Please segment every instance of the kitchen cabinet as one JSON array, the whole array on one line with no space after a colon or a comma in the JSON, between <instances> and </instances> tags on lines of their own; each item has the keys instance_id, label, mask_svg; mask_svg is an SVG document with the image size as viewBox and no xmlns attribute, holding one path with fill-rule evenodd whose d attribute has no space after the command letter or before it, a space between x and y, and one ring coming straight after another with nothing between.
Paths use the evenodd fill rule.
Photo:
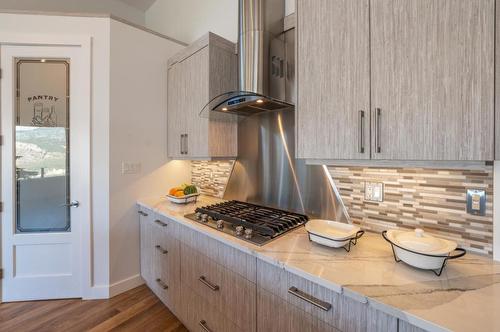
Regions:
<instances>
[{"instance_id":1,"label":"kitchen cabinet","mask_svg":"<svg viewBox=\"0 0 500 332\"><path fill-rule=\"evenodd\" d=\"M174 311L180 301L180 268L179 270L180 249L178 240L174 237L175 231L174 232L175 224L171 224L166 218L156 215L152 210L141 208L139 210L140 219L141 275L150 289L154 292L163 303Z\"/></svg>"},{"instance_id":2,"label":"kitchen cabinet","mask_svg":"<svg viewBox=\"0 0 500 332\"><path fill-rule=\"evenodd\" d=\"M213 114L201 111L211 99L225 92L237 90L237 57L234 44L210 32L169 60L167 93L168 101L167 117L168 123L168 157L179 159L203 159L233 157L237 156L237 119L230 116L224 117L219 114Z\"/></svg>"},{"instance_id":3,"label":"kitchen cabinet","mask_svg":"<svg viewBox=\"0 0 500 332\"><path fill-rule=\"evenodd\" d=\"M358 160L363 159L405 161L417 160L456 161L471 161L492 160L494 156L494 51L495 7L494 0L421 0L377 0L333 1L297 0L298 99L297 114L297 141L298 157L307 159ZM355 116L364 110L365 118Z\"/></svg>"},{"instance_id":4,"label":"kitchen cabinet","mask_svg":"<svg viewBox=\"0 0 500 332\"><path fill-rule=\"evenodd\" d=\"M424 332L427 330L422 329L411 324L405 321L399 320L398 325L398 331L401 332Z\"/></svg>"},{"instance_id":5,"label":"kitchen cabinet","mask_svg":"<svg viewBox=\"0 0 500 332\"><path fill-rule=\"evenodd\" d=\"M494 160L494 45L495 0L444 0L440 1L426 0L421 1L407 0L378 0L371 3L371 36L372 82L371 86L372 106L374 112L372 149L374 159L423 160Z\"/></svg>"},{"instance_id":6,"label":"kitchen cabinet","mask_svg":"<svg viewBox=\"0 0 500 332\"><path fill-rule=\"evenodd\" d=\"M268 316L274 316L279 318L276 324L283 326L295 325L292 318L281 312L289 310L299 313L303 316L307 326L300 326L306 330L311 330L311 326L322 330L321 326L330 326L332 330L349 331L378 331L383 332L397 331L398 322L396 318L369 307L366 303L362 303L310 281L276 266L259 260L257 264L257 284L259 295L257 305L258 310L257 321L258 326L268 326L271 330L278 328L271 323L266 321ZM283 308L273 307L272 302L286 303Z\"/></svg>"},{"instance_id":7,"label":"kitchen cabinet","mask_svg":"<svg viewBox=\"0 0 500 332\"><path fill-rule=\"evenodd\" d=\"M143 207L139 207L141 248L141 275L152 290L182 322L191 331L309 331L346 331L393 332L398 331L398 319L373 308L369 304L359 302L349 297L327 288L275 265L268 263L205 234ZM412 331L413 326L399 322L399 331Z\"/></svg>"},{"instance_id":8,"label":"kitchen cabinet","mask_svg":"<svg viewBox=\"0 0 500 332\"><path fill-rule=\"evenodd\" d=\"M297 7L297 100L296 115L297 157L307 159L370 159L370 112L369 25L369 0L297 0Z\"/></svg>"}]
</instances>

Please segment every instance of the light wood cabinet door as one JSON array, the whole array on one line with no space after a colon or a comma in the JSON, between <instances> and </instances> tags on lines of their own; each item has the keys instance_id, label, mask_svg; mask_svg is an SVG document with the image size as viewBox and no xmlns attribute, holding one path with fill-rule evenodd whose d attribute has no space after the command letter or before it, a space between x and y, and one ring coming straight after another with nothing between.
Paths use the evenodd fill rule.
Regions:
<instances>
[{"instance_id":1,"label":"light wood cabinet door","mask_svg":"<svg viewBox=\"0 0 500 332\"><path fill-rule=\"evenodd\" d=\"M315 159L370 159L370 88L369 55L370 40L369 29L369 0L297 0L297 77L298 81L297 92L298 97L296 109L297 153L298 158Z\"/></svg>"},{"instance_id":2,"label":"light wood cabinet door","mask_svg":"<svg viewBox=\"0 0 500 332\"><path fill-rule=\"evenodd\" d=\"M153 217L153 213L150 211L139 206L138 210L140 226L140 266L141 276L149 286L152 284L152 268L153 264L152 251L151 249L153 240L152 236L151 221Z\"/></svg>"},{"instance_id":3,"label":"light wood cabinet door","mask_svg":"<svg viewBox=\"0 0 500 332\"><path fill-rule=\"evenodd\" d=\"M184 113L185 110L182 106L186 93L185 77L182 63L179 63L169 68L167 74L168 81L167 86L167 122L168 126L167 135L168 156L172 158L184 158L183 147L182 135L186 134L186 117Z\"/></svg>"},{"instance_id":4,"label":"light wood cabinet door","mask_svg":"<svg viewBox=\"0 0 500 332\"><path fill-rule=\"evenodd\" d=\"M168 122L168 153L170 158L186 159L234 157L237 155L237 119L233 116L222 117L221 115L215 116L209 112L202 112L206 104L213 98L223 93L237 90L237 56L234 51L234 44L227 41L213 34L209 33L172 58L168 73Z\"/></svg>"},{"instance_id":5,"label":"light wood cabinet door","mask_svg":"<svg viewBox=\"0 0 500 332\"><path fill-rule=\"evenodd\" d=\"M372 158L394 160L492 160L494 149L494 33L495 5L494 0L371 0L371 89L373 134L372 141Z\"/></svg>"}]
</instances>

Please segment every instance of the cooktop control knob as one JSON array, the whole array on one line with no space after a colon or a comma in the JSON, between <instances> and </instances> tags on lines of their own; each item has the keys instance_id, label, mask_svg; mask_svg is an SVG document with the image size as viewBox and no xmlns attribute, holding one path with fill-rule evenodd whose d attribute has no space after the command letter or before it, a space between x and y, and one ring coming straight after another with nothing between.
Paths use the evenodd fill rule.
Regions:
<instances>
[{"instance_id":1,"label":"cooktop control knob","mask_svg":"<svg viewBox=\"0 0 500 332\"><path fill-rule=\"evenodd\" d=\"M247 229L245 229L244 233L245 233L244 237L247 239L251 239L253 236L253 230L249 228Z\"/></svg>"},{"instance_id":2,"label":"cooktop control knob","mask_svg":"<svg viewBox=\"0 0 500 332\"><path fill-rule=\"evenodd\" d=\"M205 223L208 222L208 215L206 214L202 214L201 217L201 221Z\"/></svg>"},{"instance_id":3,"label":"cooktop control knob","mask_svg":"<svg viewBox=\"0 0 500 332\"><path fill-rule=\"evenodd\" d=\"M200 212L196 212L195 214L195 218L198 220L200 220L202 215L202 213Z\"/></svg>"},{"instance_id":4,"label":"cooktop control knob","mask_svg":"<svg viewBox=\"0 0 500 332\"><path fill-rule=\"evenodd\" d=\"M240 226L237 226L235 227L236 235L239 236L243 235L244 227L239 225Z\"/></svg>"},{"instance_id":5,"label":"cooktop control knob","mask_svg":"<svg viewBox=\"0 0 500 332\"><path fill-rule=\"evenodd\" d=\"M218 220L217 219L216 224L217 229L221 229L224 228L224 221L222 220Z\"/></svg>"}]
</instances>

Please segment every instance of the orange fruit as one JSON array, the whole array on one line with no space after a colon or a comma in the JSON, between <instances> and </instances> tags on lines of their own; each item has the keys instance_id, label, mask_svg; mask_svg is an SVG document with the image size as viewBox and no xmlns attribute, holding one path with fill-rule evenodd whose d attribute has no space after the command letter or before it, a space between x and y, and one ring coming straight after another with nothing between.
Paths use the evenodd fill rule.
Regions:
<instances>
[{"instance_id":1,"label":"orange fruit","mask_svg":"<svg viewBox=\"0 0 500 332\"><path fill-rule=\"evenodd\" d=\"M184 194L183 190L179 190L175 192L174 196L179 197L185 196L184 195Z\"/></svg>"}]
</instances>

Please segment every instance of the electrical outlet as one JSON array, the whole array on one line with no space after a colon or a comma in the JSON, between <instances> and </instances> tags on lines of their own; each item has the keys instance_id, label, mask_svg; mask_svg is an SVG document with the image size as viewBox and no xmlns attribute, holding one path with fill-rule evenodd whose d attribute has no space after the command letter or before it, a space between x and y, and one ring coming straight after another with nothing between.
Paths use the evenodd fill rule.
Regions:
<instances>
[{"instance_id":1,"label":"electrical outlet","mask_svg":"<svg viewBox=\"0 0 500 332\"><path fill-rule=\"evenodd\" d=\"M367 201L383 202L384 191L384 187L383 183L379 182L365 182L365 188L364 199Z\"/></svg>"},{"instance_id":2,"label":"electrical outlet","mask_svg":"<svg viewBox=\"0 0 500 332\"><path fill-rule=\"evenodd\" d=\"M474 215L484 216L486 212L486 194L484 190L467 189L467 213Z\"/></svg>"},{"instance_id":3,"label":"electrical outlet","mask_svg":"<svg viewBox=\"0 0 500 332\"><path fill-rule=\"evenodd\" d=\"M122 175L129 174L136 174L140 172L143 164L139 163L123 162L125 161L122 162L122 167L121 171Z\"/></svg>"}]
</instances>

